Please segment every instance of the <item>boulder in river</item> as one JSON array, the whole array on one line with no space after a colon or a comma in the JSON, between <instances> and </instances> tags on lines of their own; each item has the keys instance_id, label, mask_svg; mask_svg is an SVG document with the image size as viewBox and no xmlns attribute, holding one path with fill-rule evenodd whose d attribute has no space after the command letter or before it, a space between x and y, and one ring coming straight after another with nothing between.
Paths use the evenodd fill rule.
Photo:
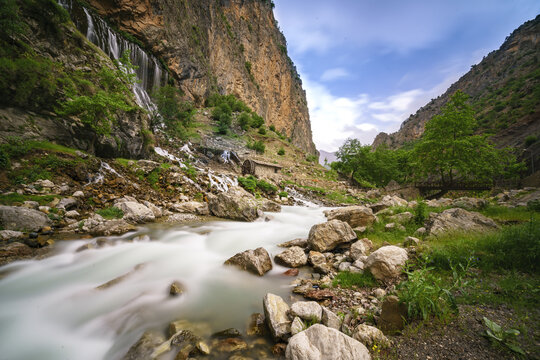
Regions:
<instances>
[{"instance_id":1,"label":"boulder in river","mask_svg":"<svg viewBox=\"0 0 540 360\"><path fill-rule=\"evenodd\" d=\"M254 196L243 189L238 187L233 187L227 192L223 192L217 195L208 194L208 204L210 213L215 216L234 220L245 221L253 221L262 215L262 211L257 207L259 206Z\"/></svg>"},{"instance_id":2,"label":"boulder in river","mask_svg":"<svg viewBox=\"0 0 540 360\"><path fill-rule=\"evenodd\" d=\"M368 226L374 223L376 218L371 208L364 206L349 206L340 208L324 211L324 213L328 220L332 220L336 219L347 223L353 228L361 226Z\"/></svg>"},{"instance_id":3,"label":"boulder in river","mask_svg":"<svg viewBox=\"0 0 540 360\"><path fill-rule=\"evenodd\" d=\"M309 232L308 243L312 250L323 252L332 250L340 244L349 242L356 239L356 234L348 223L338 220L331 220L325 223L314 225Z\"/></svg>"},{"instance_id":4,"label":"boulder in river","mask_svg":"<svg viewBox=\"0 0 540 360\"><path fill-rule=\"evenodd\" d=\"M391 246L384 246L370 254L366 260L365 265L376 279L381 280L398 277L401 273L402 268L408 259L407 251L405 249L395 246L389 245Z\"/></svg>"},{"instance_id":5,"label":"boulder in river","mask_svg":"<svg viewBox=\"0 0 540 360\"><path fill-rule=\"evenodd\" d=\"M329 359L352 360L367 360L371 359L368 349L361 343L335 329L320 324L316 324L295 335L290 339L286 349L286 360L324 360Z\"/></svg>"},{"instance_id":6,"label":"boulder in river","mask_svg":"<svg viewBox=\"0 0 540 360\"><path fill-rule=\"evenodd\" d=\"M294 268L306 265L307 261L307 256L302 248L294 246L285 250L279 254L275 256L275 261L279 264L285 266Z\"/></svg>"},{"instance_id":7,"label":"boulder in river","mask_svg":"<svg viewBox=\"0 0 540 360\"><path fill-rule=\"evenodd\" d=\"M25 207L7 206L0 206L0 226L7 230L24 231L35 232L46 226L51 225L51 220L43 213L37 210L31 209Z\"/></svg>"},{"instance_id":8,"label":"boulder in river","mask_svg":"<svg viewBox=\"0 0 540 360\"><path fill-rule=\"evenodd\" d=\"M444 211L438 214L434 213L431 213L426 226L427 234L433 236L438 236L445 233L456 232L477 232L493 230L499 228L497 224L491 219L477 212L472 212L459 208L453 208Z\"/></svg>"},{"instance_id":9,"label":"boulder in river","mask_svg":"<svg viewBox=\"0 0 540 360\"><path fill-rule=\"evenodd\" d=\"M277 245L280 247L288 247L297 246L302 248L306 248L308 244L307 241L307 239L297 238Z\"/></svg>"},{"instance_id":10,"label":"boulder in river","mask_svg":"<svg viewBox=\"0 0 540 360\"><path fill-rule=\"evenodd\" d=\"M290 309L287 303L279 296L268 292L264 297L263 302L263 306L266 320L271 333L273 337L276 341L281 340L285 340L289 336L291 327L291 322L288 317L288 313Z\"/></svg>"},{"instance_id":11,"label":"boulder in river","mask_svg":"<svg viewBox=\"0 0 540 360\"><path fill-rule=\"evenodd\" d=\"M264 248L260 247L254 250L247 250L243 252L237 254L225 261L225 265L234 265L240 267L241 269L249 271L257 275L262 276L267 272L272 269L272 264L271 259L267 251Z\"/></svg>"}]
</instances>

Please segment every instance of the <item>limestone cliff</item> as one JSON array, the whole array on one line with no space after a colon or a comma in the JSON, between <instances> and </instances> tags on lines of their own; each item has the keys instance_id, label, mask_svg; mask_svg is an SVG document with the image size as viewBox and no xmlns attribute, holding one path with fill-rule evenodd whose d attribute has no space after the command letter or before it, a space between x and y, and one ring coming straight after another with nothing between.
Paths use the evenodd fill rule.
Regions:
<instances>
[{"instance_id":1,"label":"limestone cliff","mask_svg":"<svg viewBox=\"0 0 540 360\"><path fill-rule=\"evenodd\" d=\"M313 143L305 93L295 68L287 54L285 38L279 30L273 15L272 2L267 0L201 0L197 1L145 0L89 0L97 12L121 30L133 36L167 65L171 75L186 94L199 104L212 92L233 94L245 102L266 120L267 125L273 125L292 140L293 144L310 153L317 153Z\"/></svg>"},{"instance_id":2,"label":"limestone cliff","mask_svg":"<svg viewBox=\"0 0 540 360\"><path fill-rule=\"evenodd\" d=\"M471 102L475 110L479 126L478 132L493 134L493 140L500 146L522 147L527 136L535 135L540 136L540 15L533 20L527 22L514 31L506 40L499 49L490 53L477 65L473 65L470 71L463 76L442 95L432 100L413 115L403 122L399 131L393 134L379 133L372 145L388 144L393 149L420 138L424 130L425 123L439 112L441 108L455 91L461 89L471 97Z\"/></svg>"}]
</instances>

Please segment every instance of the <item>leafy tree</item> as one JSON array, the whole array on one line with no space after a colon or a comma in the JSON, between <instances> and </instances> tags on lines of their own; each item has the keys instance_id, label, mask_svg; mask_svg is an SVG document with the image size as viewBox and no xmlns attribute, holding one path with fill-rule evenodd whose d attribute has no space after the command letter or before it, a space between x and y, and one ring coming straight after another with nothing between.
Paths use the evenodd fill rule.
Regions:
<instances>
[{"instance_id":1,"label":"leafy tree","mask_svg":"<svg viewBox=\"0 0 540 360\"><path fill-rule=\"evenodd\" d=\"M457 91L443 108L440 114L435 116L426 123L425 131L422 137L416 144L413 151L413 167L418 178L432 178L440 181L448 186L456 182L456 178L470 180L491 180L495 174L501 174L515 164L515 160L509 150L505 149L501 150L496 149L487 139L487 135L475 135L476 123L472 107L467 102L469 96L461 91Z\"/></svg>"}]
</instances>

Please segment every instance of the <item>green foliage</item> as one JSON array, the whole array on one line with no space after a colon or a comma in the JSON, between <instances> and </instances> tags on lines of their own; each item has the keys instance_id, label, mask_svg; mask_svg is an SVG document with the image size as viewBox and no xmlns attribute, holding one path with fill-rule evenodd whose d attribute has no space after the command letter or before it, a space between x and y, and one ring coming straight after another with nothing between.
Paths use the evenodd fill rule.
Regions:
<instances>
[{"instance_id":1,"label":"green foliage","mask_svg":"<svg viewBox=\"0 0 540 360\"><path fill-rule=\"evenodd\" d=\"M445 319L453 312L458 312L456 301L452 291L466 285L462 279L468 268L464 267L456 268L452 266L453 274L453 285L447 286L442 278L434 273L433 268L423 267L414 271L405 270L408 279L398 285L398 296L401 302L407 304L408 316L411 320L419 318L426 320L432 317L436 317L440 319Z\"/></svg>"},{"instance_id":2,"label":"green foliage","mask_svg":"<svg viewBox=\"0 0 540 360\"><path fill-rule=\"evenodd\" d=\"M278 196L281 198L286 198L288 197L288 193L286 191L282 191L278 193Z\"/></svg>"},{"instance_id":3,"label":"green foliage","mask_svg":"<svg viewBox=\"0 0 540 360\"><path fill-rule=\"evenodd\" d=\"M276 129L274 125L273 124L269 126L269 130L273 132L276 132Z\"/></svg>"},{"instance_id":4,"label":"green foliage","mask_svg":"<svg viewBox=\"0 0 540 360\"><path fill-rule=\"evenodd\" d=\"M503 228L500 232L489 234L479 234L473 235L469 234L455 235L439 239L431 245L429 253L430 264L440 269L449 269L452 264L467 264L470 260L474 266L484 270L504 269L536 274L540 271L540 222L534 220L524 224Z\"/></svg>"},{"instance_id":5,"label":"green foliage","mask_svg":"<svg viewBox=\"0 0 540 360\"><path fill-rule=\"evenodd\" d=\"M218 133L223 135L227 134L232 122L232 118L230 114L224 113L222 113L219 118L218 123Z\"/></svg>"},{"instance_id":6,"label":"green foliage","mask_svg":"<svg viewBox=\"0 0 540 360\"><path fill-rule=\"evenodd\" d=\"M264 120L262 117L255 113L252 113L251 127L254 128L259 128L264 124Z\"/></svg>"},{"instance_id":7,"label":"green foliage","mask_svg":"<svg viewBox=\"0 0 540 360\"><path fill-rule=\"evenodd\" d=\"M251 116L248 114L250 113L242 112L238 118L238 123L242 130L247 131L249 128L251 121Z\"/></svg>"},{"instance_id":8,"label":"green foliage","mask_svg":"<svg viewBox=\"0 0 540 360\"><path fill-rule=\"evenodd\" d=\"M96 210L95 212L103 217L103 218L108 219L118 219L123 218L124 214L122 210L116 207L112 206L113 207L109 207L101 209Z\"/></svg>"},{"instance_id":9,"label":"green foliage","mask_svg":"<svg viewBox=\"0 0 540 360\"><path fill-rule=\"evenodd\" d=\"M275 194L277 191L277 187L269 183L262 179L258 180L252 175L250 175L246 177L239 177L238 180L240 185L245 189L250 192L255 194L259 190L260 190L267 194Z\"/></svg>"},{"instance_id":10,"label":"green foliage","mask_svg":"<svg viewBox=\"0 0 540 360\"><path fill-rule=\"evenodd\" d=\"M266 151L265 150L266 147L262 140L258 140L260 141L253 141L255 142L248 141L247 146L246 144L247 148L248 148L256 151L257 153L262 154Z\"/></svg>"},{"instance_id":11,"label":"green foliage","mask_svg":"<svg viewBox=\"0 0 540 360\"><path fill-rule=\"evenodd\" d=\"M266 128L264 126L260 126L262 127L259 127L258 133L262 135L266 135Z\"/></svg>"},{"instance_id":12,"label":"green foliage","mask_svg":"<svg viewBox=\"0 0 540 360\"><path fill-rule=\"evenodd\" d=\"M186 175L189 178L194 181L195 181L197 177L197 173L196 168L192 165L190 161L186 161L183 163L186 167L183 169Z\"/></svg>"},{"instance_id":13,"label":"green foliage","mask_svg":"<svg viewBox=\"0 0 540 360\"><path fill-rule=\"evenodd\" d=\"M333 281L333 286L335 287L339 285L343 288L362 287L373 287L377 286L377 281L369 271L367 269L362 273L355 273L346 271L344 272L339 272L335 277Z\"/></svg>"},{"instance_id":14,"label":"green foliage","mask_svg":"<svg viewBox=\"0 0 540 360\"><path fill-rule=\"evenodd\" d=\"M129 103L130 86L132 86L136 80L136 76L134 72L134 66L130 64L129 56L129 52L125 52L119 61L115 62L116 67L112 69L105 67L102 68L99 74L101 88L94 93L86 95L79 95L72 87L66 90L68 100L60 103L60 108L57 112L61 115L66 116L74 115L79 117L83 123L89 125L97 134L110 134L112 125L116 122L116 111L130 111L136 108Z\"/></svg>"},{"instance_id":15,"label":"green foliage","mask_svg":"<svg viewBox=\"0 0 540 360\"><path fill-rule=\"evenodd\" d=\"M316 163L318 159L316 155L308 154L306 156L306 161L313 163Z\"/></svg>"},{"instance_id":16,"label":"green foliage","mask_svg":"<svg viewBox=\"0 0 540 360\"><path fill-rule=\"evenodd\" d=\"M521 333L516 329L509 329L505 330L499 325L493 321L490 320L484 316L483 319L484 325L486 326L485 335L491 341L507 347L507 348L516 353L523 355L526 353L516 344L515 339Z\"/></svg>"},{"instance_id":17,"label":"green foliage","mask_svg":"<svg viewBox=\"0 0 540 360\"><path fill-rule=\"evenodd\" d=\"M528 202L527 203L527 208L529 211L540 212L540 200L536 199L537 200L531 200Z\"/></svg>"},{"instance_id":18,"label":"green foliage","mask_svg":"<svg viewBox=\"0 0 540 360\"><path fill-rule=\"evenodd\" d=\"M526 137L525 142L525 148L527 148L538 141L538 137L534 135L530 135Z\"/></svg>"},{"instance_id":19,"label":"green foliage","mask_svg":"<svg viewBox=\"0 0 540 360\"><path fill-rule=\"evenodd\" d=\"M392 150L382 144L373 151L371 146L363 146L358 139L348 139L341 147L336 154L339 159L331 164L331 168L353 179L358 183L362 185L368 185L386 186L391 179L399 182L403 182L407 180L409 172L409 153L405 150Z\"/></svg>"},{"instance_id":20,"label":"green foliage","mask_svg":"<svg viewBox=\"0 0 540 360\"><path fill-rule=\"evenodd\" d=\"M506 169L510 171L515 170L515 157L507 150L499 150L489 143L486 136L474 135L476 124L472 107L468 103L468 95L458 90L442 109L440 114L435 116L426 123L425 131L421 139L416 143L413 153L413 164L418 178L435 178L445 184L453 184L457 175L462 179L485 180L491 180L494 175L503 173Z\"/></svg>"},{"instance_id":21,"label":"green foliage","mask_svg":"<svg viewBox=\"0 0 540 360\"><path fill-rule=\"evenodd\" d=\"M415 224L420 225L418 226L423 226L428 216L427 205L425 201L421 200L419 200L413 212L414 216L413 220Z\"/></svg>"},{"instance_id":22,"label":"green foliage","mask_svg":"<svg viewBox=\"0 0 540 360\"><path fill-rule=\"evenodd\" d=\"M160 88L153 96L159 113L165 125L167 132L182 139L186 140L186 129L193 124L193 118L196 111L192 103L182 100L182 92L171 85L167 85Z\"/></svg>"},{"instance_id":23,"label":"green foliage","mask_svg":"<svg viewBox=\"0 0 540 360\"><path fill-rule=\"evenodd\" d=\"M41 206L46 205L53 201L57 196L53 195L30 195L14 193L7 194L0 194L0 204L5 205L19 205L24 203L24 201L34 201L38 202Z\"/></svg>"},{"instance_id":24,"label":"green foliage","mask_svg":"<svg viewBox=\"0 0 540 360\"><path fill-rule=\"evenodd\" d=\"M222 95L214 93L212 94L206 99L205 104L208 107L219 107L226 104L230 110L227 110L228 113L235 112L242 112L244 111L250 113L251 110L245 103L238 99L232 94L226 95Z\"/></svg>"},{"instance_id":25,"label":"green foliage","mask_svg":"<svg viewBox=\"0 0 540 360\"><path fill-rule=\"evenodd\" d=\"M277 153L277 155L283 156L284 154L285 156L285 151L283 147L280 147Z\"/></svg>"},{"instance_id":26,"label":"green foliage","mask_svg":"<svg viewBox=\"0 0 540 360\"><path fill-rule=\"evenodd\" d=\"M10 168L11 164L10 162L10 158L7 152L1 147L0 148L0 169L6 169Z\"/></svg>"}]
</instances>

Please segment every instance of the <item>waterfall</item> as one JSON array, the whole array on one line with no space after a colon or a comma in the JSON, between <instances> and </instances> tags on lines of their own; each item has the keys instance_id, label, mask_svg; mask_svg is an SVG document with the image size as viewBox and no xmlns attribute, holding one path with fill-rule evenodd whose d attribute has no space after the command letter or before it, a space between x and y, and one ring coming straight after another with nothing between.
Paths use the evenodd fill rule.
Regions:
<instances>
[{"instance_id":1,"label":"waterfall","mask_svg":"<svg viewBox=\"0 0 540 360\"><path fill-rule=\"evenodd\" d=\"M130 52L130 60L133 65L137 67L135 71L137 76L138 82L133 86L133 90L137 103L151 113L155 112L156 108L148 93L157 89L168 81L168 73L162 69L158 60L153 56L148 54L138 45L124 38L110 27L103 19L79 4L75 1L71 0L59 0L59 4L65 8L69 13L78 30L85 34L88 40L97 46L107 54L111 59L118 60L126 50Z\"/></svg>"}]
</instances>

